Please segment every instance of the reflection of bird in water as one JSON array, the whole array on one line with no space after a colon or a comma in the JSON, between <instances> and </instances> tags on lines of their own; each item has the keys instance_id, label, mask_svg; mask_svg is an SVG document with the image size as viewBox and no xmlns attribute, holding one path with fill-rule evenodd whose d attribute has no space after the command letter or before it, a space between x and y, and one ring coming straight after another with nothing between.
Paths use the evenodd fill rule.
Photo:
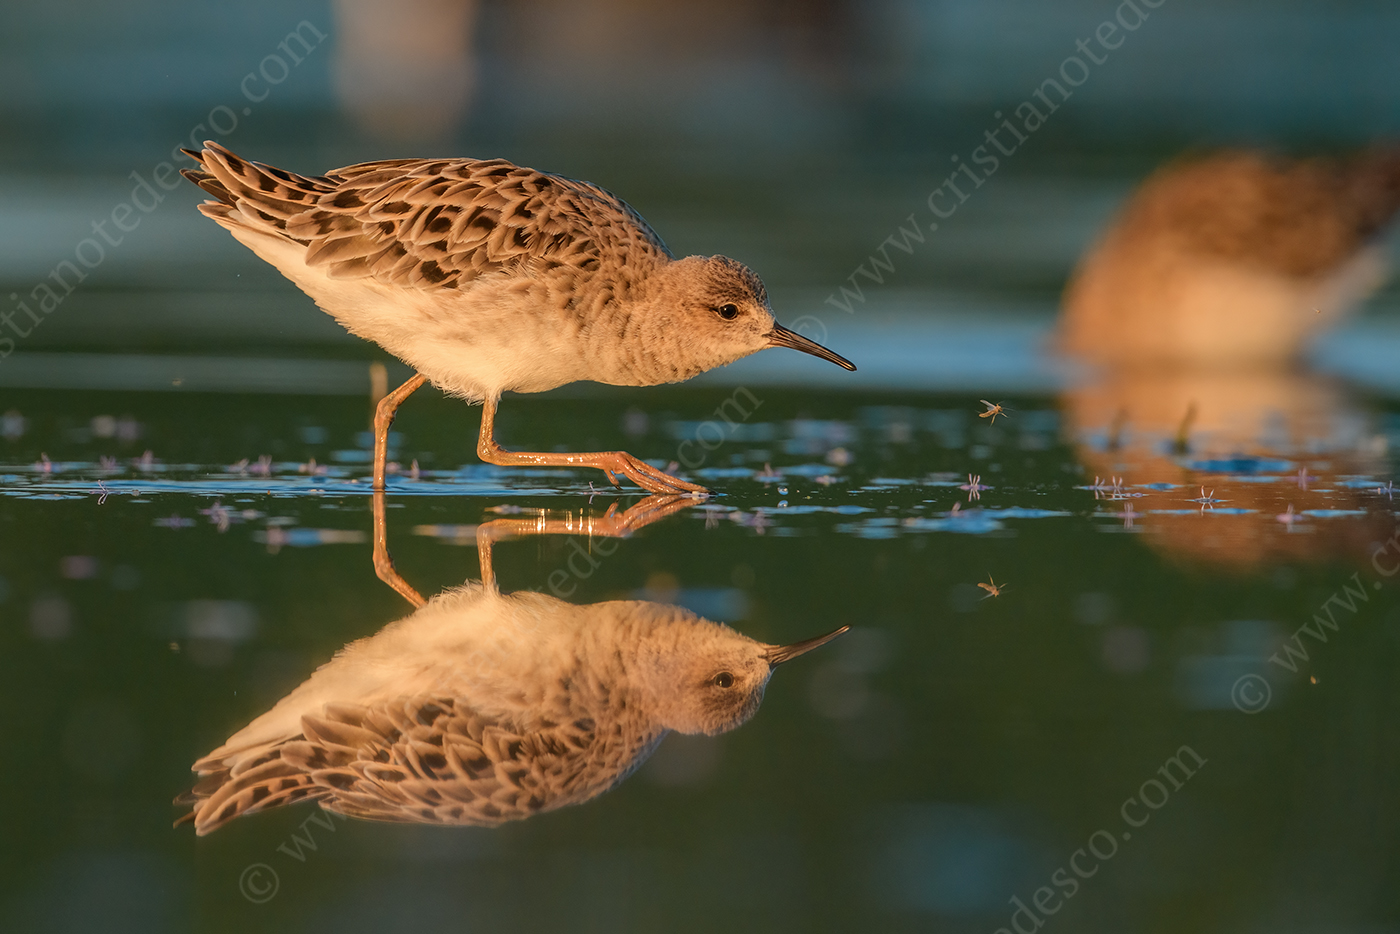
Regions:
<instances>
[{"instance_id":1,"label":"reflection of bird in water","mask_svg":"<svg viewBox=\"0 0 1400 934\"><path fill-rule=\"evenodd\" d=\"M201 153L188 152L203 168L185 175L216 198L199 208L300 287L349 330L379 344L419 372L380 402L375 421L374 488L382 490L388 430L399 403L427 380L453 395L484 403L477 454L493 464L591 467L622 475L652 492L703 492L703 488L664 473L623 452L572 454L506 452L494 442L494 416L502 391L539 392L581 379L626 386L677 382L771 346L791 347L855 369L835 353L777 324L761 280L745 266L724 256L675 258L642 218L620 199L595 186L492 159L395 160L350 166L311 178L245 160L211 142Z\"/></svg>"},{"instance_id":2,"label":"reflection of bird in water","mask_svg":"<svg viewBox=\"0 0 1400 934\"><path fill-rule=\"evenodd\" d=\"M588 800L615 785L638 767L668 731L714 735L740 726L756 712L773 668L845 631L786 646L766 645L673 605L621 600L578 607L539 593L500 594L491 583L470 583L439 595L373 636L350 644L293 692L193 766L202 779L180 802L194 805L188 819L202 836L237 816L307 799L346 815L386 821L493 825ZM526 534L527 522L508 519L507 534ZM488 522L478 529L483 545L496 535Z\"/></svg>"},{"instance_id":3,"label":"reflection of bird in water","mask_svg":"<svg viewBox=\"0 0 1400 934\"><path fill-rule=\"evenodd\" d=\"M1215 568L1246 570L1283 561L1326 558L1344 553L1365 557L1383 516L1333 518L1315 522L1309 535L1286 534L1290 528L1273 521L1292 501L1298 509L1360 509L1380 499L1375 493L1338 486L1341 475L1367 475L1385 469L1384 451L1375 444L1376 430L1353 397L1330 379L1288 370L1201 370L1179 369L1110 370L1094 382L1069 389L1060 396L1068 432L1089 475L1123 475L1123 484L1112 492L1145 495L1136 501L1138 525L1150 532L1146 542L1179 558L1205 562ZM1232 511L1202 517L1189 503L1202 483L1228 499ZM1307 463L1319 474L1313 490L1302 492L1297 482L1298 465ZM1176 490L1143 490L1149 484L1168 484Z\"/></svg>"},{"instance_id":4,"label":"reflection of bird in water","mask_svg":"<svg viewBox=\"0 0 1400 934\"><path fill-rule=\"evenodd\" d=\"M1202 366L1243 363L1278 364L1294 358L1308 337L1325 327L1380 284L1384 271L1381 253L1373 242L1400 207L1400 149L1375 149L1355 157L1287 160L1252 152L1227 152L1170 164L1148 179L1127 202L1110 228L1080 262L1065 292L1061 342L1071 352L1126 365L1163 364Z\"/></svg>"}]
</instances>

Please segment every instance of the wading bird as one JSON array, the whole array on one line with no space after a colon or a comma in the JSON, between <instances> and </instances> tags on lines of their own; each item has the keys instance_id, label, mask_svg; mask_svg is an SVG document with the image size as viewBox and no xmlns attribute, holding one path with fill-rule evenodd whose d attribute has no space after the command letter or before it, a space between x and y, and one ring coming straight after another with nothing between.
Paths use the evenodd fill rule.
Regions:
<instances>
[{"instance_id":1,"label":"wading bird","mask_svg":"<svg viewBox=\"0 0 1400 934\"><path fill-rule=\"evenodd\" d=\"M704 493L705 489L659 470L624 452L572 453L507 452L494 441L494 419L502 392L542 392L578 380L639 387L680 381L770 347L796 348L854 371L854 365L834 352L776 323L762 281L743 264L723 256L675 258L643 218L619 198L596 186L493 159L401 159L353 165L308 177L243 159L211 141L200 151L184 150L201 168L182 173L214 198L198 208L297 285L349 331L376 343L414 368L417 374L380 400L375 417L374 488L383 489L388 432L399 404L425 382L483 407L477 454L489 464L597 467L614 483L619 473L651 492Z\"/></svg>"}]
</instances>

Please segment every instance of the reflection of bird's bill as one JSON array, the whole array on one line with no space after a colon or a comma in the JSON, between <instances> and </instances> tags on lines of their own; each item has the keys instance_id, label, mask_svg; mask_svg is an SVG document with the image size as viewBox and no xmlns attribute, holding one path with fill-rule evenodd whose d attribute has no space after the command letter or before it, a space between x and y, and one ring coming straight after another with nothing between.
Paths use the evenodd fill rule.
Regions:
<instances>
[{"instance_id":1,"label":"reflection of bird's bill","mask_svg":"<svg viewBox=\"0 0 1400 934\"><path fill-rule=\"evenodd\" d=\"M799 334L775 323L769 335L770 347L786 347L804 352L832 362L850 371L856 371L856 366L842 356Z\"/></svg>"},{"instance_id":2,"label":"reflection of bird's bill","mask_svg":"<svg viewBox=\"0 0 1400 934\"><path fill-rule=\"evenodd\" d=\"M772 668L776 666L819 647L848 631L850 626L843 626L828 634L785 646L771 646L764 656Z\"/></svg>"}]
</instances>

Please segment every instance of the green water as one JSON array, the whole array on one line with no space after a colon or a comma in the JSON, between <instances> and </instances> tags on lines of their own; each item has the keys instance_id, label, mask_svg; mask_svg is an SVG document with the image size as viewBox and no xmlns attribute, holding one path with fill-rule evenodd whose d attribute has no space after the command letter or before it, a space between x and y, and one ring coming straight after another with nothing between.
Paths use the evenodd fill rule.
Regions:
<instances>
[{"instance_id":1,"label":"green water","mask_svg":"<svg viewBox=\"0 0 1400 934\"><path fill-rule=\"evenodd\" d=\"M369 498L358 453L369 405L360 399L11 392L3 405L26 422L0 445L0 610L8 765L3 776L4 888L17 929L349 931L440 927L449 930L994 930L1014 924L1071 930L1233 930L1326 922L1358 928L1396 923L1397 735L1400 610L1389 558L1368 556L1397 530L1395 507L1379 487L1394 467L1347 475L1321 455L1209 465L1179 457L1180 482L1093 491L1092 442L1073 436L1054 397L1006 398L1012 417L989 426L972 396L763 391L760 403L693 472L719 495L641 530L601 557L587 540L540 536L497 544L494 565L503 590L561 591L577 604L629 596L687 605L767 642L787 642L850 624L848 637L777 671L755 719L716 739L671 736L640 772L596 801L493 829L384 825L337 818L306 805L242 817L204 839L171 824L192 763L277 700L337 651L411 609L371 569ZM480 574L468 526L525 510L597 514L642 496L603 489L602 475L484 469L471 456L477 414L460 403L427 396L404 406L396 458L420 463L419 480L397 479L389 494L389 544L400 573L426 596ZM498 428L503 443L520 448L625 449L664 465L731 391L708 387L507 399ZM1191 552L1191 535L1272 544L1267 561L1229 565ZM1395 432L1396 409L1361 401L1371 432ZM230 468L271 457L270 477ZM1275 519L1287 499L1304 517L1293 526ZM1335 631L1312 622L1330 598ZM297 473L314 456L327 474ZM1220 503L1196 503L1203 482Z\"/></svg>"}]
</instances>

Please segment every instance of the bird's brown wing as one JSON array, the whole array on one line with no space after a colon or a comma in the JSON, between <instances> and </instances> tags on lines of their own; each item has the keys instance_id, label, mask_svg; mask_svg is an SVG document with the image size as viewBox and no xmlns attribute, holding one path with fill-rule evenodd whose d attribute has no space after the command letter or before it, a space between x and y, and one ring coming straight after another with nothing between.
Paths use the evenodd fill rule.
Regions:
<instances>
[{"instance_id":1,"label":"bird's brown wing","mask_svg":"<svg viewBox=\"0 0 1400 934\"><path fill-rule=\"evenodd\" d=\"M193 767L202 780L175 802L194 806L177 824L192 820L199 835L206 835L236 817L303 800L318 800L325 809L370 820L491 826L592 797L621 779L637 762L623 753L612 770L595 740L596 725L587 718L518 731L483 718L462 699L416 696L368 707L346 704L327 704L320 716L303 716L301 735L273 744L229 767L224 760L200 760Z\"/></svg>"},{"instance_id":2,"label":"bird's brown wing","mask_svg":"<svg viewBox=\"0 0 1400 934\"><path fill-rule=\"evenodd\" d=\"M306 246L306 263L340 279L370 277L386 283L426 290L462 288L480 276L501 270L522 269L539 275L559 271L587 274L613 264L642 269L671 256L663 241L628 204L596 186L495 160L450 159L381 161L348 166L320 176L303 176L244 159L211 141L202 152L187 151L205 171L186 170L185 175L218 200L200 206L208 216L274 234Z\"/></svg>"}]
</instances>

